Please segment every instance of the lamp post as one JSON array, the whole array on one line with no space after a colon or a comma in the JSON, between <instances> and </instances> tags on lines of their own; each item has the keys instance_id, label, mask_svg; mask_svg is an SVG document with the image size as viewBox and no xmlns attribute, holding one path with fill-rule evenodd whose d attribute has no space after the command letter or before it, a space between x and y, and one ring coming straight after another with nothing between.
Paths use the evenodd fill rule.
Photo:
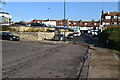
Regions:
<instances>
[{"instance_id":1,"label":"lamp post","mask_svg":"<svg viewBox=\"0 0 120 80\"><path fill-rule=\"evenodd\" d=\"M50 17L50 12L51 8L48 8L48 14L49 12L48 19L50 19L49 15Z\"/></svg>"}]
</instances>

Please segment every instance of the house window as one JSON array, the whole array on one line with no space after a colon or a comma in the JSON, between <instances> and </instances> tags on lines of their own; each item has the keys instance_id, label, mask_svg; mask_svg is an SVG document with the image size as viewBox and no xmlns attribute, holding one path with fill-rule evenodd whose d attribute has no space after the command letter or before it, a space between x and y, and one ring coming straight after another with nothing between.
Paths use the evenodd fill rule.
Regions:
<instances>
[{"instance_id":1,"label":"house window","mask_svg":"<svg viewBox=\"0 0 120 80\"><path fill-rule=\"evenodd\" d=\"M117 22L114 22L115 25L117 25Z\"/></svg>"},{"instance_id":2,"label":"house window","mask_svg":"<svg viewBox=\"0 0 120 80\"><path fill-rule=\"evenodd\" d=\"M58 24L62 24L62 22L58 22Z\"/></svg>"},{"instance_id":3,"label":"house window","mask_svg":"<svg viewBox=\"0 0 120 80\"><path fill-rule=\"evenodd\" d=\"M77 22L72 23L75 25L76 23Z\"/></svg>"},{"instance_id":4,"label":"house window","mask_svg":"<svg viewBox=\"0 0 120 80\"><path fill-rule=\"evenodd\" d=\"M40 23L40 21L37 21L37 23Z\"/></svg>"},{"instance_id":5,"label":"house window","mask_svg":"<svg viewBox=\"0 0 120 80\"><path fill-rule=\"evenodd\" d=\"M117 16L114 16L114 19L117 19Z\"/></svg>"},{"instance_id":6,"label":"house window","mask_svg":"<svg viewBox=\"0 0 120 80\"><path fill-rule=\"evenodd\" d=\"M102 25L105 25L105 22L103 22Z\"/></svg>"},{"instance_id":7,"label":"house window","mask_svg":"<svg viewBox=\"0 0 120 80\"><path fill-rule=\"evenodd\" d=\"M71 24L71 22L68 23Z\"/></svg>"},{"instance_id":8,"label":"house window","mask_svg":"<svg viewBox=\"0 0 120 80\"><path fill-rule=\"evenodd\" d=\"M84 23L84 25L88 25L88 23Z\"/></svg>"},{"instance_id":9,"label":"house window","mask_svg":"<svg viewBox=\"0 0 120 80\"><path fill-rule=\"evenodd\" d=\"M106 25L110 25L110 23L106 23Z\"/></svg>"},{"instance_id":10,"label":"house window","mask_svg":"<svg viewBox=\"0 0 120 80\"><path fill-rule=\"evenodd\" d=\"M120 16L118 16L118 19L120 19Z\"/></svg>"},{"instance_id":11,"label":"house window","mask_svg":"<svg viewBox=\"0 0 120 80\"><path fill-rule=\"evenodd\" d=\"M97 25L97 23L94 23L94 25Z\"/></svg>"},{"instance_id":12,"label":"house window","mask_svg":"<svg viewBox=\"0 0 120 80\"><path fill-rule=\"evenodd\" d=\"M105 19L111 19L111 16L105 16Z\"/></svg>"},{"instance_id":13,"label":"house window","mask_svg":"<svg viewBox=\"0 0 120 80\"><path fill-rule=\"evenodd\" d=\"M94 23L91 24L94 25Z\"/></svg>"}]
</instances>

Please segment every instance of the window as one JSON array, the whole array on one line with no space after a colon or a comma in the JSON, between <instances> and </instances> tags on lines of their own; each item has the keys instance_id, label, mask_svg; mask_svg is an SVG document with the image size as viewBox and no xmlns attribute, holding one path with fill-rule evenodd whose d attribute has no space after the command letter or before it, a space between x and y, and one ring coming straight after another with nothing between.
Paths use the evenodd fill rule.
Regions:
<instances>
[{"instance_id":1,"label":"window","mask_svg":"<svg viewBox=\"0 0 120 80\"><path fill-rule=\"evenodd\" d=\"M73 25L74 23L74 25L78 23L74 22Z\"/></svg>"},{"instance_id":2,"label":"window","mask_svg":"<svg viewBox=\"0 0 120 80\"><path fill-rule=\"evenodd\" d=\"M106 25L110 25L110 23L106 23Z\"/></svg>"},{"instance_id":3,"label":"window","mask_svg":"<svg viewBox=\"0 0 120 80\"><path fill-rule=\"evenodd\" d=\"M58 24L62 24L62 22L58 22Z\"/></svg>"},{"instance_id":4,"label":"window","mask_svg":"<svg viewBox=\"0 0 120 80\"><path fill-rule=\"evenodd\" d=\"M105 19L111 19L111 16L105 16Z\"/></svg>"},{"instance_id":5,"label":"window","mask_svg":"<svg viewBox=\"0 0 120 80\"><path fill-rule=\"evenodd\" d=\"M40 23L40 21L37 21L37 23Z\"/></svg>"},{"instance_id":6,"label":"window","mask_svg":"<svg viewBox=\"0 0 120 80\"><path fill-rule=\"evenodd\" d=\"M71 22L68 23L71 24Z\"/></svg>"},{"instance_id":7,"label":"window","mask_svg":"<svg viewBox=\"0 0 120 80\"><path fill-rule=\"evenodd\" d=\"M94 23L91 24L94 25Z\"/></svg>"},{"instance_id":8,"label":"window","mask_svg":"<svg viewBox=\"0 0 120 80\"><path fill-rule=\"evenodd\" d=\"M118 16L118 19L120 19L120 16Z\"/></svg>"},{"instance_id":9,"label":"window","mask_svg":"<svg viewBox=\"0 0 120 80\"><path fill-rule=\"evenodd\" d=\"M97 23L94 23L94 25L97 25Z\"/></svg>"},{"instance_id":10,"label":"window","mask_svg":"<svg viewBox=\"0 0 120 80\"><path fill-rule=\"evenodd\" d=\"M117 25L117 22L114 22L115 25Z\"/></svg>"},{"instance_id":11,"label":"window","mask_svg":"<svg viewBox=\"0 0 120 80\"><path fill-rule=\"evenodd\" d=\"M89 23L84 23L84 25L87 25Z\"/></svg>"},{"instance_id":12,"label":"window","mask_svg":"<svg viewBox=\"0 0 120 80\"><path fill-rule=\"evenodd\" d=\"M114 16L114 19L117 19L117 16Z\"/></svg>"}]
</instances>

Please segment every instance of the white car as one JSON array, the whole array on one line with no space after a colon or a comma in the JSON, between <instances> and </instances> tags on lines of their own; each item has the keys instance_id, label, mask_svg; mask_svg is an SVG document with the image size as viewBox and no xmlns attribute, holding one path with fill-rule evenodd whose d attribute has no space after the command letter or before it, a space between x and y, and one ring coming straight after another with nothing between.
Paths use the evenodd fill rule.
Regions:
<instances>
[{"instance_id":1,"label":"white car","mask_svg":"<svg viewBox=\"0 0 120 80\"><path fill-rule=\"evenodd\" d=\"M76 37L80 36L82 34L80 33L74 33L73 36Z\"/></svg>"}]
</instances>

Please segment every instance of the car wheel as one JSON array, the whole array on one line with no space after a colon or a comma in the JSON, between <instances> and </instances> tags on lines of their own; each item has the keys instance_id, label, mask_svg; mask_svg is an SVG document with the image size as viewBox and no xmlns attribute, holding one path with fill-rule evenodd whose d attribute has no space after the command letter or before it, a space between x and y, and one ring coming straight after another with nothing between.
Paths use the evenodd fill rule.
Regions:
<instances>
[{"instance_id":1,"label":"car wheel","mask_svg":"<svg viewBox=\"0 0 120 80\"><path fill-rule=\"evenodd\" d=\"M10 38L10 41L13 41L13 38Z\"/></svg>"}]
</instances>

